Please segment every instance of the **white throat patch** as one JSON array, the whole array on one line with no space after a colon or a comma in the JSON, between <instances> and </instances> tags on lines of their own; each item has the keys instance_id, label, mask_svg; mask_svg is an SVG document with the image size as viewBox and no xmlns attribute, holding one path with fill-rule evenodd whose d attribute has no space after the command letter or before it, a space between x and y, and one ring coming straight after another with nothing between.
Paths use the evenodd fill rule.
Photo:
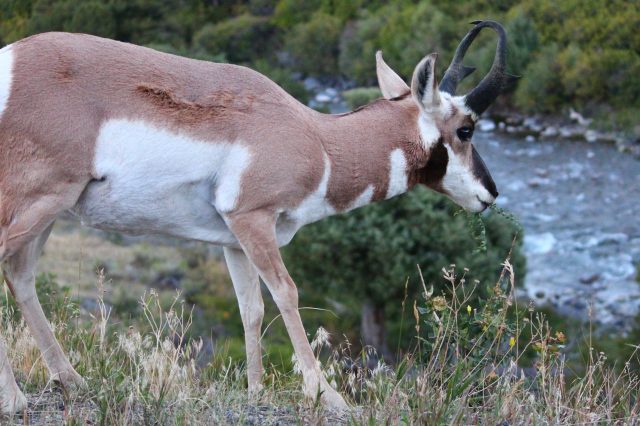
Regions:
<instances>
[{"instance_id":1,"label":"white throat patch","mask_svg":"<svg viewBox=\"0 0 640 426\"><path fill-rule=\"evenodd\" d=\"M402 149L397 148L392 151L390 155L390 168L388 188L385 199L387 199L400 194L406 192L408 187L407 178L407 164L405 155Z\"/></svg>"}]
</instances>

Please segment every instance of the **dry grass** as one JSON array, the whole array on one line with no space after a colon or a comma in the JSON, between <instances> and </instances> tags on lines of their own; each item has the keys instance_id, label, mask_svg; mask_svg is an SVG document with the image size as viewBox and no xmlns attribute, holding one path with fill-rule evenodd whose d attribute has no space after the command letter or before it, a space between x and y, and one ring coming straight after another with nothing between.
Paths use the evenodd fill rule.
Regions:
<instances>
[{"instance_id":1,"label":"dry grass","mask_svg":"<svg viewBox=\"0 0 640 426\"><path fill-rule=\"evenodd\" d=\"M27 329L5 303L0 313L0 335L7 343L15 372L30 400L30 412L8 419L17 424L277 424L633 424L638 422L640 380L628 364L618 373L605 364L604 355L591 351L586 372L578 377L567 377L563 352L564 336L549 329L544 317L526 306L522 316L512 315L517 306L513 296L514 281L509 261L488 299L474 308L468 304L479 283L467 284L453 267L442 271L451 288L449 298L434 294L424 286L424 299L407 308L413 312L419 345L395 367L372 361L378 359L370 348L352 355L348 341L332 348L330 334L319 328L312 342L328 380L345 394L354 408L348 413L327 413L313 401L303 399L297 370L283 372L267 365L266 386L256 402L248 400L244 367L221 353L206 361L201 358L202 341L186 339L192 315L177 295L173 304L164 310L157 294L151 290L140 299L143 316L141 328L124 328L111 322L109 308L103 303L103 279L98 279L98 307L88 322L81 322L75 305L64 300L53 313L53 327L76 369L88 380L88 391L65 395L49 383L43 361Z\"/></svg>"}]
</instances>

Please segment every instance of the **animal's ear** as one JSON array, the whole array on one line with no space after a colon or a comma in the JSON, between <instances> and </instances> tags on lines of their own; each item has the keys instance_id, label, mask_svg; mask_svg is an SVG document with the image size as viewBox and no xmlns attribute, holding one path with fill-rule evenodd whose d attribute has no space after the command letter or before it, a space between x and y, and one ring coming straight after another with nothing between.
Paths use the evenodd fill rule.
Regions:
<instances>
[{"instance_id":1,"label":"animal's ear","mask_svg":"<svg viewBox=\"0 0 640 426\"><path fill-rule=\"evenodd\" d=\"M411 89L412 95L419 105L427 111L440 105L440 96L435 76L435 67L437 52L426 56L419 62L414 71L412 79Z\"/></svg>"},{"instance_id":2,"label":"animal's ear","mask_svg":"<svg viewBox=\"0 0 640 426\"><path fill-rule=\"evenodd\" d=\"M408 86L385 62L382 57L382 52L377 50L376 57L376 69L379 85L384 98L389 99L396 98L409 92L410 90Z\"/></svg>"}]
</instances>

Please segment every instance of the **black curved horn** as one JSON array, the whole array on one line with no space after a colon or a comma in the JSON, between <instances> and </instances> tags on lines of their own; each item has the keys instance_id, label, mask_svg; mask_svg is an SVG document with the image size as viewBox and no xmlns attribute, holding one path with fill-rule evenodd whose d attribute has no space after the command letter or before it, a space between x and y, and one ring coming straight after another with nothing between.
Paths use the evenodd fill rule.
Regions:
<instances>
[{"instance_id":1,"label":"black curved horn","mask_svg":"<svg viewBox=\"0 0 640 426\"><path fill-rule=\"evenodd\" d=\"M462 61L467 50L477 36L481 29L476 26L467 33L458 46L451 63L445 73L439 86L439 90L450 94L454 96L458 83L471 73L475 71L475 67L469 67L462 64ZM472 22L477 24L478 21Z\"/></svg>"},{"instance_id":2,"label":"black curved horn","mask_svg":"<svg viewBox=\"0 0 640 426\"><path fill-rule=\"evenodd\" d=\"M475 27L468 33L463 42L472 34L471 42L482 28L488 27L497 32L499 38L493 63L491 68L488 73L476 87L465 96L465 103L475 114L479 115L487 109L495 100L498 96L512 85L519 77L506 73L506 56L507 44L506 33L504 29L499 23L492 21L474 21ZM463 55L470 42L469 42L464 48ZM455 52L457 57L458 51Z\"/></svg>"}]
</instances>

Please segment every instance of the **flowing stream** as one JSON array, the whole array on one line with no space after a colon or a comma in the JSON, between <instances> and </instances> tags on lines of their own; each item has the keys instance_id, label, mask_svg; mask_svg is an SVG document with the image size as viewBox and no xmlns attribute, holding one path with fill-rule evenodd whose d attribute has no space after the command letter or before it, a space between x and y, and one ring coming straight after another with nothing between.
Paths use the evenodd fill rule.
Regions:
<instances>
[{"instance_id":1,"label":"flowing stream","mask_svg":"<svg viewBox=\"0 0 640 426\"><path fill-rule=\"evenodd\" d=\"M478 132L474 138L475 145L490 169L500 193L497 204L516 214L525 230L524 246L527 259L527 271L524 287L526 294L538 304L550 304L563 314L588 320L590 309L593 321L620 331L631 325L633 317L640 311L640 284L637 280L637 266L640 262L640 161L627 154L618 152L613 146L566 140L548 140L531 142L506 135Z\"/></svg>"}]
</instances>

